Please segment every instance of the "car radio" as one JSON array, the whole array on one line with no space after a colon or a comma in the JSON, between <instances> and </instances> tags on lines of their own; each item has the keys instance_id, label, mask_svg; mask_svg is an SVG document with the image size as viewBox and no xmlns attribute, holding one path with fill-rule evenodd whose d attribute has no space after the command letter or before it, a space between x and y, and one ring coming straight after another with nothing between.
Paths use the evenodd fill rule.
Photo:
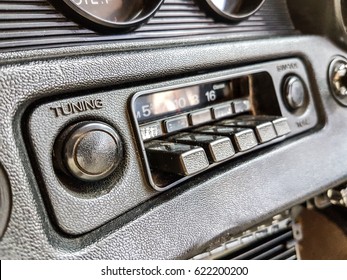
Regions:
<instances>
[{"instance_id":1,"label":"car radio","mask_svg":"<svg viewBox=\"0 0 347 280\"><path fill-rule=\"evenodd\" d=\"M274 145L316 126L318 122L314 100L314 93L303 61L297 58L291 58L226 69L163 82L94 92L83 92L72 97L44 102L28 110L29 150L33 152L33 162L38 166L40 181L58 225L65 232L76 235L90 231L155 195L157 191L164 191L211 170L225 169L238 167L247 154L245 165L252 160L252 153L265 147L270 147L253 157L259 159ZM237 178L229 177L230 184L237 184ZM141 180L149 186L138 187ZM285 144L275 150L286 149Z\"/></svg>"},{"instance_id":2,"label":"car radio","mask_svg":"<svg viewBox=\"0 0 347 280\"><path fill-rule=\"evenodd\" d=\"M143 157L143 161L151 186L157 190L162 191L172 187L206 170L258 149L281 141L315 126L317 122L317 116L315 110L310 86L304 65L300 59L288 59L255 65L250 71L217 78L136 93L131 100L131 111Z\"/></svg>"}]
</instances>

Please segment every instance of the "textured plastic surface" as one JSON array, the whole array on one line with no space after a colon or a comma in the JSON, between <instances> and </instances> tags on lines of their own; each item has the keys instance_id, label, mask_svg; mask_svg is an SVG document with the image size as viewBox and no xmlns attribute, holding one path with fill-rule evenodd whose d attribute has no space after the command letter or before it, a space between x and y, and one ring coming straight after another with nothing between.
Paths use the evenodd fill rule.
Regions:
<instances>
[{"instance_id":1,"label":"textured plastic surface","mask_svg":"<svg viewBox=\"0 0 347 280\"><path fill-rule=\"evenodd\" d=\"M335 102L329 92L327 81L327 69L333 55L347 55L324 38L309 36L303 36L252 41L176 47L134 52L116 51L108 49L108 53L100 53L106 47L76 48L52 51L35 51L18 55L18 64L14 55L0 55L2 61L10 62L0 67L0 160L9 177L13 195L13 207L8 227L0 244L0 258L34 258L85 259L89 258L140 259L187 258L202 252L205 246L225 235L236 233L285 209L346 180L347 148L345 143L347 111ZM150 80L225 67L231 68L241 64L246 64L289 56L300 56L308 62L313 88L322 119L328 118L322 129L312 134L299 136L275 147L242 160L225 165L216 172L209 172L176 189L164 193L152 199L99 229L79 237L69 238L59 234L49 219L30 161L25 148L20 121L27 106L42 98L65 97L76 91L83 93L107 86L125 87L124 83L142 83L146 80ZM132 132L126 109L126 96L119 95L124 103L118 105L123 138L129 140L126 148L128 171L138 177L134 182L140 190L145 191ZM39 57L36 61L30 61L27 57ZM74 54L85 52L84 56Z\"/></svg>"},{"instance_id":2,"label":"textured plastic surface","mask_svg":"<svg viewBox=\"0 0 347 280\"><path fill-rule=\"evenodd\" d=\"M291 16L294 20L294 24L297 29L306 34L318 34L329 37L336 43L345 48L347 47L346 16L346 8L347 2L344 0L335 0L325 1L307 0L303 1L299 0L288 0L288 7L290 10Z\"/></svg>"}]
</instances>

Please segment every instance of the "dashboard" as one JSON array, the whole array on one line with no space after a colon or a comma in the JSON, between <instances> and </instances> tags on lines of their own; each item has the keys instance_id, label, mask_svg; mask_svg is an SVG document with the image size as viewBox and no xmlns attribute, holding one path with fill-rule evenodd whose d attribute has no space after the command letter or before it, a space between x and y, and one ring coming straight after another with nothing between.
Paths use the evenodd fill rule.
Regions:
<instances>
[{"instance_id":1,"label":"dashboard","mask_svg":"<svg viewBox=\"0 0 347 280\"><path fill-rule=\"evenodd\" d=\"M155 1L87 0L51 0L1 1L0 9L0 259L347 259L347 250L334 251L334 241L347 247L346 229L347 181L346 163L347 69L346 1L280 0L162 0ZM328 248L323 253L314 249L311 242L323 242ZM317 233L317 228L331 237L322 240Z\"/></svg>"}]
</instances>

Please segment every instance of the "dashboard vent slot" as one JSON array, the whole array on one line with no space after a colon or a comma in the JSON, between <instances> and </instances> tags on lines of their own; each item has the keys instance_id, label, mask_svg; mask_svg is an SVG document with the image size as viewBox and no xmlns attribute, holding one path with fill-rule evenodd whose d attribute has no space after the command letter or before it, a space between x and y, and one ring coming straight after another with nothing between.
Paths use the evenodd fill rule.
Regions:
<instances>
[{"instance_id":1,"label":"dashboard vent slot","mask_svg":"<svg viewBox=\"0 0 347 280\"><path fill-rule=\"evenodd\" d=\"M283 230L277 233L258 241L253 242L243 248L231 253L224 256L219 259L248 260L266 260L270 259L279 260L285 260L289 259L292 260L296 259L295 242L291 228L286 230Z\"/></svg>"},{"instance_id":2,"label":"dashboard vent slot","mask_svg":"<svg viewBox=\"0 0 347 280\"><path fill-rule=\"evenodd\" d=\"M41 48L54 46L79 45L98 42L109 42L129 40L141 40L193 36L214 36L218 34L231 34L236 38L270 36L274 35L293 34L295 30L291 21L285 0L268 0L257 13L248 19L239 23L218 23L201 11L193 0L166 0L150 21L131 33L109 35L101 34L85 28L68 19L58 11L46 0L1 0L0 5L0 50L10 50L30 48Z\"/></svg>"},{"instance_id":3,"label":"dashboard vent slot","mask_svg":"<svg viewBox=\"0 0 347 280\"><path fill-rule=\"evenodd\" d=\"M193 258L198 260L205 259L228 260L294 260L298 259L296 248L297 242L299 235L295 239L292 220L286 213L282 215L276 216L271 220L266 223L248 230L240 235L233 238L214 249L198 255ZM295 227L296 231L300 230L296 227Z\"/></svg>"}]
</instances>

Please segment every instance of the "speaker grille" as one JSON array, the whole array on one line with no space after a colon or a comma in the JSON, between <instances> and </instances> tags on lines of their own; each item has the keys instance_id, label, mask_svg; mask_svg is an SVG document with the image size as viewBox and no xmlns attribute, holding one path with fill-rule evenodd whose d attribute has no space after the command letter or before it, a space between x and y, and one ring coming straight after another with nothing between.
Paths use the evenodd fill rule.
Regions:
<instances>
[{"instance_id":1,"label":"speaker grille","mask_svg":"<svg viewBox=\"0 0 347 280\"><path fill-rule=\"evenodd\" d=\"M233 238L229 241L214 249L206 252L195 257L192 259L206 259L229 260L297 260L296 246L297 242L294 237L291 218L286 218L279 221L271 221L269 225L262 225L262 226L248 231L240 236Z\"/></svg>"},{"instance_id":2,"label":"speaker grille","mask_svg":"<svg viewBox=\"0 0 347 280\"><path fill-rule=\"evenodd\" d=\"M253 242L249 244L243 248L234 252L227 254L219 259L246 260L267 260L271 259L276 260L292 260L296 259L295 243L291 229L286 229L265 238L261 240Z\"/></svg>"},{"instance_id":3,"label":"speaker grille","mask_svg":"<svg viewBox=\"0 0 347 280\"><path fill-rule=\"evenodd\" d=\"M235 38L256 37L285 34L293 34L295 30L291 21L285 0L267 0L262 8L254 15L248 19L239 23L230 24L218 23L201 11L193 0L166 0L154 17L150 21L131 33L110 35L100 34L85 28L68 19L58 11L46 0L0 0L0 50L7 50L44 47L74 45L80 45L95 42L102 42L132 40L144 40L192 36L204 36L208 38L217 34L232 34Z\"/></svg>"}]
</instances>

